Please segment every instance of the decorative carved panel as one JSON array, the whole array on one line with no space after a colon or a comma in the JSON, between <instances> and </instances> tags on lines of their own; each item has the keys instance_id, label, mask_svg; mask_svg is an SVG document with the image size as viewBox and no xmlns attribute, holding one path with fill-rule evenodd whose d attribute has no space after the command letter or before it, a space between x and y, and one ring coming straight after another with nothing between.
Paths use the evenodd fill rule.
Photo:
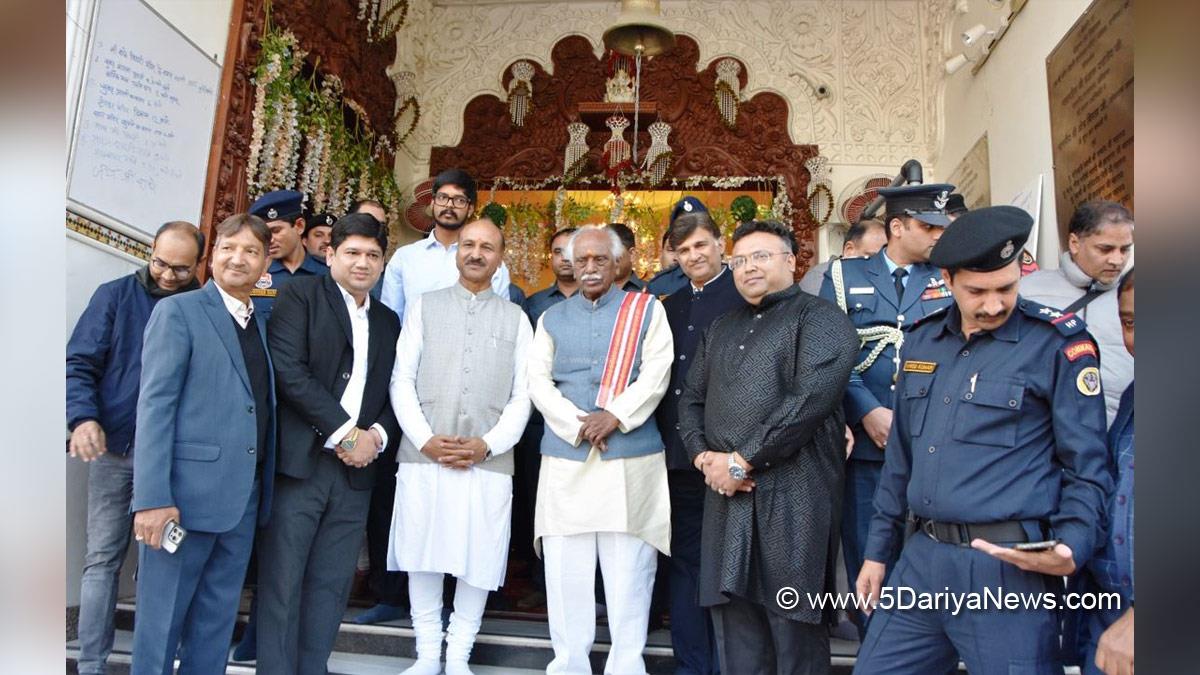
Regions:
<instances>
[{"instance_id":1,"label":"decorative carved panel","mask_svg":"<svg viewBox=\"0 0 1200 675\"><path fill-rule=\"evenodd\" d=\"M730 131L722 124L713 101L715 62L698 71L699 47L693 39L680 35L675 50L644 63L641 92L645 100L657 102L660 119L672 125L671 146L676 150L670 177L709 176L784 175L793 208L792 225L800 245L797 271L801 274L814 262L816 225L804 205L810 179L804 161L818 154L817 146L792 144L787 131L788 103L778 94L763 91L741 104L736 129ZM538 65L533 79L533 107L521 129L511 126L506 103L495 95L480 95L468 102L464 113L462 141L454 147L433 147L430 161L431 175L451 166L464 168L483 183L496 176L542 179L561 174L563 153L568 139L566 125L577 118L576 103L602 100L605 87L604 64L585 37L570 36L555 43L551 55L554 76ZM588 135L590 172L597 172L606 131L594 131ZM639 134L639 153L650 147L649 133Z\"/></svg>"}]
</instances>

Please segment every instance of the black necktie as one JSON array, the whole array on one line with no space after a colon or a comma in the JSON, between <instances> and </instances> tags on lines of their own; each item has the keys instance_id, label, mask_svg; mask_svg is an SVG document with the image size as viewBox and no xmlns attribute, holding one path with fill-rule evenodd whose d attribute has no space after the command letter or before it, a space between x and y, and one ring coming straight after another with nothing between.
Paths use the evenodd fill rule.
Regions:
<instances>
[{"instance_id":1,"label":"black necktie","mask_svg":"<svg viewBox=\"0 0 1200 675\"><path fill-rule=\"evenodd\" d=\"M897 268L892 273L894 277L896 294L897 294L897 300L901 301L904 294L904 284L903 279L908 273L906 269L902 268Z\"/></svg>"}]
</instances>

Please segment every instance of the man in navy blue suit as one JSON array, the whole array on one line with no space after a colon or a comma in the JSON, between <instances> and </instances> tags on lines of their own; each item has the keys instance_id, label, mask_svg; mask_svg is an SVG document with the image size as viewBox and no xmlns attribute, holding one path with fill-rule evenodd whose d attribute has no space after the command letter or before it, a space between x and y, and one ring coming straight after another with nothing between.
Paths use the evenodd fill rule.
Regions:
<instances>
[{"instance_id":1,"label":"man in navy blue suit","mask_svg":"<svg viewBox=\"0 0 1200 675\"><path fill-rule=\"evenodd\" d=\"M844 397L845 416L854 436L853 449L846 466L842 526L843 555L849 581L855 580L862 565L865 541L874 511L872 499L879 483L892 416L894 390L904 330L926 316L954 303L937 267L929 264L930 252L950 221L945 211L953 185L929 184L880 189L885 199L887 245L877 253L865 258L843 258L829 264L819 296L841 306L857 329L863 345ZM865 621L859 612L850 612L862 638L865 633Z\"/></svg>"},{"instance_id":2,"label":"man in navy blue suit","mask_svg":"<svg viewBox=\"0 0 1200 675\"><path fill-rule=\"evenodd\" d=\"M700 606L697 587L700 570L702 516L706 491L704 475L693 466L679 433L679 403L688 369L704 331L714 320L731 310L747 304L734 285L732 274L723 263L724 241L718 227L698 201L688 196L698 206L672 220L670 238L689 283L663 300L674 343L675 356L669 387L657 411L657 421L665 442L671 505L672 536L669 572L671 633L678 674L707 675L719 672L718 656L709 609Z\"/></svg>"},{"instance_id":3,"label":"man in navy blue suit","mask_svg":"<svg viewBox=\"0 0 1200 675\"><path fill-rule=\"evenodd\" d=\"M240 213L218 224L212 255L213 279L202 289L163 299L156 306L146 328L134 455L133 529L140 548L132 673L169 675L178 650L181 673L224 673L226 657L256 526L269 515L275 459L275 402L272 369L263 327L251 305L250 292L269 264L270 231L260 218ZM164 531L172 522L188 531L174 553L163 547Z\"/></svg>"}]
</instances>

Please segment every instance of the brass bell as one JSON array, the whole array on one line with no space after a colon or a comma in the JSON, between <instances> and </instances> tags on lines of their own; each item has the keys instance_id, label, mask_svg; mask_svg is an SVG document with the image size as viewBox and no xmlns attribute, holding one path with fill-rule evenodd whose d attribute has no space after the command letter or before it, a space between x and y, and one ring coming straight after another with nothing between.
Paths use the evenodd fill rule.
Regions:
<instances>
[{"instance_id":1,"label":"brass bell","mask_svg":"<svg viewBox=\"0 0 1200 675\"><path fill-rule=\"evenodd\" d=\"M675 45L675 34L662 23L659 0L622 0L620 12L615 23L604 32L603 41L606 47L618 53L629 56L633 56L640 52L644 56L658 55L672 50Z\"/></svg>"}]
</instances>

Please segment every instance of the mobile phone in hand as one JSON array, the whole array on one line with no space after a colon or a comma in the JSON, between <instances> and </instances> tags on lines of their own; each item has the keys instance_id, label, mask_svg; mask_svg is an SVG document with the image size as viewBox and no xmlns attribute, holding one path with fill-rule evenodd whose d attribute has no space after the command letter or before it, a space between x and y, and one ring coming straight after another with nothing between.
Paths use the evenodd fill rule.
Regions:
<instances>
[{"instance_id":1,"label":"mobile phone in hand","mask_svg":"<svg viewBox=\"0 0 1200 675\"><path fill-rule=\"evenodd\" d=\"M169 520L164 528L161 544L162 548L169 553L175 553L187 534L186 530L174 520Z\"/></svg>"},{"instance_id":2,"label":"mobile phone in hand","mask_svg":"<svg viewBox=\"0 0 1200 675\"><path fill-rule=\"evenodd\" d=\"M1056 539L1045 540L1045 541L1021 543L1015 544L1013 548L1019 551L1031 551L1033 552L1049 550L1061 542Z\"/></svg>"}]
</instances>

